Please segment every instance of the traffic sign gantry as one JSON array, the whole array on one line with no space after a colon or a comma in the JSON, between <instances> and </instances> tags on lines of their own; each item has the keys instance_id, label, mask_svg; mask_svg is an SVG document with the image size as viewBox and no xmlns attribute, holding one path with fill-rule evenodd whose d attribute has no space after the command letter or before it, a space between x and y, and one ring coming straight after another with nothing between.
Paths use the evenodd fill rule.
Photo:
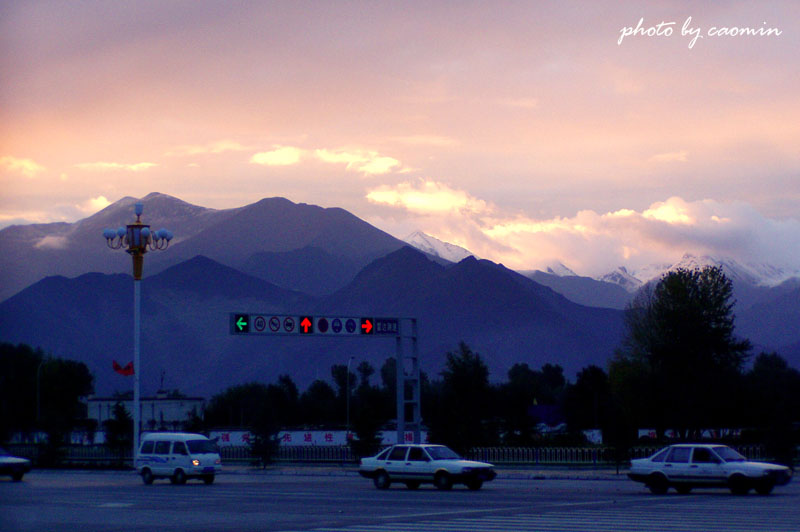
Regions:
<instances>
[{"instance_id":1,"label":"traffic sign gantry","mask_svg":"<svg viewBox=\"0 0 800 532\"><path fill-rule=\"evenodd\" d=\"M404 370L396 372L397 442L403 444L406 428L413 429L414 442L420 443L421 439L420 382L420 368L417 339L417 320L413 318L392 318L291 315L230 313L230 334L245 335L307 335L331 337L385 337L394 338L397 367ZM401 335L401 320L403 323ZM406 419L410 413L410 420Z\"/></svg>"},{"instance_id":2,"label":"traffic sign gantry","mask_svg":"<svg viewBox=\"0 0 800 532\"><path fill-rule=\"evenodd\" d=\"M231 334L264 335L289 335L342 336L400 336L399 318L350 317L334 316L289 315L233 313L230 316L230 326Z\"/></svg>"}]
</instances>

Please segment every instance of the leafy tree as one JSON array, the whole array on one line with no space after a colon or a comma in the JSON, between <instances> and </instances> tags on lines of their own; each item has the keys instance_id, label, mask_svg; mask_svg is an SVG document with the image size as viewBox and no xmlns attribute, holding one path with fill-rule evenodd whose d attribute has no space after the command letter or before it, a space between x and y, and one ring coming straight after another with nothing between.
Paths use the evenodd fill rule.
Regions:
<instances>
[{"instance_id":1,"label":"leafy tree","mask_svg":"<svg viewBox=\"0 0 800 532\"><path fill-rule=\"evenodd\" d=\"M360 362L356 369L359 375L359 388L364 387L369 387L370 383L370 377L375 373L375 369L367 360Z\"/></svg>"},{"instance_id":2,"label":"leafy tree","mask_svg":"<svg viewBox=\"0 0 800 532\"><path fill-rule=\"evenodd\" d=\"M572 430L579 430L597 428L606 428L611 407L611 394L608 376L604 369L591 365L582 369L577 375L577 379L574 385L570 385L567 389L564 402L564 408L568 423Z\"/></svg>"},{"instance_id":3,"label":"leafy tree","mask_svg":"<svg viewBox=\"0 0 800 532\"><path fill-rule=\"evenodd\" d=\"M68 434L77 426L89 426L86 422L86 405L80 400L93 392L93 377L84 363L47 356L39 349L35 350L28 346L3 343L0 347L0 438L7 439L13 431L29 432L35 428L47 432L47 443L41 455L41 463L55 465L60 459L59 448L65 442Z\"/></svg>"},{"instance_id":4,"label":"leafy tree","mask_svg":"<svg viewBox=\"0 0 800 532\"><path fill-rule=\"evenodd\" d=\"M456 351L447 353L445 369L441 372L442 380L440 386L433 385L434 389L438 388L440 395L433 405L433 412L428 408L432 441L446 443L462 453L473 447L496 443L497 435L490 418L491 407L494 397L488 380L489 372L488 367L478 354L474 352L462 341Z\"/></svg>"},{"instance_id":5,"label":"leafy tree","mask_svg":"<svg viewBox=\"0 0 800 532\"><path fill-rule=\"evenodd\" d=\"M106 440L105 444L116 453L119 460L121 462L127 449L131 448L133 437L133 419L124 406L119 400L113 407L111 418L103 422L103 426L105 431Z\"/></svg>"},{"instance_id":6,"label":"leafy tree","mask_svg":"<svg viewBox=\"0 0 800 532\"><path fill-rule=\"evenodd\" d=\"M351 446L356 456L369 456L376 453L381 443L379 433L384 424L393 417L392 410L395 398L389 397L386 389L373 386L369 384L369 377L376 372L368 362L364 361L357 367L360 377L360 381L351 405L351 419L354 432L357 438L351 442Z\"/></svg>"},{"instance_id":7,"label":"leafy tree","mask_svg":"<svg viewBox=\"0 0 800 532\"><path fill-rule=\"evenodd\" d=\"M37 401L37 370L40 370L45 354L39 349L35 350L26 345L14 345L3 342L0 346L0 442L8 439L13 431L32 432L37 424L37 407L41 405Z\"/></svg>"},{"instance_id":8,"label":"leafy tree","mask_svg":"<svg viewBox=\"0 0 800 532\"><path fill-rule=\"evenodd\" d=\"M535 427L536 422L532 416L531 409L537 403L538 387L538 378L536 372L524 363L516 363L508 370L508 382L500 386L500 409L503 420L504 442L513 445L532 445L536 431Z\"/></svg>"},{"instance_id":9,"label":"leafy tree","mask_svg":"<svg viewBox=\"0 0 800 532\"><path fill-rule=\"evenodd\" d=\"M757 428L759 432L759 438L766 443L768 453L782 463L792 464L794 450L800 442L793 428L793 422L797 421L800 410L800 371L789 366L786 360L776 353L761 353L756 359L750 371L746 374L743 394L747 399L745 408L749 426Z\"/></svg>"},{"instance_id":10,"label":"leafy tree","mask_svg":"<svg viewBox=\"0 0 800 532\"><path fill-rule=\"evenodd\" d=\"M301 413L300 417L303 423L310 426L323 426L331 423L336 417L338 411L336 393L329 383L322 380L315 380L301 396L299 401L300 405Z\"/></svg>"},{"instance_id":11,"label":"leafy tree","mask_svg":"<svg viewBox=\"0 0 800 532\"><path fill-rule=\"evenodd\" d=\"M748 341L735 338L732 293L732 284L719 267L707 267L700 270L678 269L667 274L650 290L643 290L626 311L626 337L611 366L611 371L621 373L624 377L613 376L611 380L624 390L637 389L646 394L638 399L646 404L646 416L635 421L654 424L660 432L667 428L677 429L685 436L714 422L713 413L727 409L726 401L748 355L751 346Z\"/></svg>"}]
</instances>

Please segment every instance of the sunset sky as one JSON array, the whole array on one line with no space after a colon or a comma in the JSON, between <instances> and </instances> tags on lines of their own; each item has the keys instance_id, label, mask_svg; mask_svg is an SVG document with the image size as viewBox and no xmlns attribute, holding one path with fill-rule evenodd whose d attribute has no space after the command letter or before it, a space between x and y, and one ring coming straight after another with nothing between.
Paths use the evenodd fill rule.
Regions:
<instances>
[{"instance_id":1,"label":"sunset sky","mask_svg":"<svg viewBox=\"0 0 800 532\"><path fill-rule=\"evenodd\" d=\"M538 268L559 260L580 274L597 275L624 263L633 266L678 260L685 251L800 268L800 1L788 1L382 2L370 1L202 2L3 1L0 6L0 225L78 220L125 196L140 197L156 190L208 208L238 207L271 196L347 210L399 238L418 229L515 269ZM624 27L635 28L642 18L642 31L663 22L661 35L632 35L620 40ZM750 28L770 35L727 35L719 28Z\"/></svg>"}]
</instances>

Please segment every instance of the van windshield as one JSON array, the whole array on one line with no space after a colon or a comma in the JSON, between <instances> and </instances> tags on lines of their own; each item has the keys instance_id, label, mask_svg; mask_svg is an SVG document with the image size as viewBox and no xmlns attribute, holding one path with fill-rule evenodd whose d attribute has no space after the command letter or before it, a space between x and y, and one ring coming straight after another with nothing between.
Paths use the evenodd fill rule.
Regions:
<instances>
[{"instance_id":1,"label":"van windshield","mask_svg":"<svg viewBox=\"0 0 800 532\"><path fill-rule=\"evenodd\" d=\"M210 440L188 440L186 443L189 449L190 454L199 454L218 453L218 449L216 444Z\"/></svg>"}]
</instances>

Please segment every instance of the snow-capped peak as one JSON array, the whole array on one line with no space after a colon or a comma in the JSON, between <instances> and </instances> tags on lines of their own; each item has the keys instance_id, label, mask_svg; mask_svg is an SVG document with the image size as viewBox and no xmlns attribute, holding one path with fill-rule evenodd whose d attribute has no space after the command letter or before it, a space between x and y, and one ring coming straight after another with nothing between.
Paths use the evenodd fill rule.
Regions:
<instances>
[{"instance_id":1,"label":"snow-capped peak","mask_svg":"<svg viewBox=\"0 0 800 532\"><path fill-rule=\"evenodd\" d=\"M769 264L741 263L729 257L716 257L708 255L697 256L687 252L680 260L672 264L652 264L630 271L624 267L620 267L612 272L601 277L597 280L619 284L631 292L637 290L641 285L658 279L667 273L679 269L691 270L704 268L709 266L722 268L727 277L737 284L747 284L757 286L775 286L791 278L800 276L800 269L788 269L774 266Z\"/></svg>"},{"instance_id":2,"label":"snow-capped peak","mask_svg":"<svg viewBox=\"0 0 800 532\"><path fill-rule=\"evenodd\" d=\"M465 258L471 256L475 256L471 252L459 246L445 242L419 231L417 231L402 239L407 243L416 248L422 251L452 262L459 262Z\"/></svg>"},{"instance_id":3,"label":"snow-capped peak","mask_svg":"<svg viewBox=\"0 0 800 532\"><path fill-rule=\"evenodd\" d=\"M560 277L578 276L575 272L566 266L562 263L557 261L553 263L546 267L545 273L546 273Z\"/></svg>"},{"instance_id":4,"label":"snow-capped peak","mask_svg":"<svg viewBox=\"0 0 800 532\"><path fill-rule=\"evenodd\" d=\"M640 279L631 274L624 266L621 266L611 272L597 279L600 281L619 285L627 291L633 293L641 287L643 283Z\"/></svg>"}]
</instances>

